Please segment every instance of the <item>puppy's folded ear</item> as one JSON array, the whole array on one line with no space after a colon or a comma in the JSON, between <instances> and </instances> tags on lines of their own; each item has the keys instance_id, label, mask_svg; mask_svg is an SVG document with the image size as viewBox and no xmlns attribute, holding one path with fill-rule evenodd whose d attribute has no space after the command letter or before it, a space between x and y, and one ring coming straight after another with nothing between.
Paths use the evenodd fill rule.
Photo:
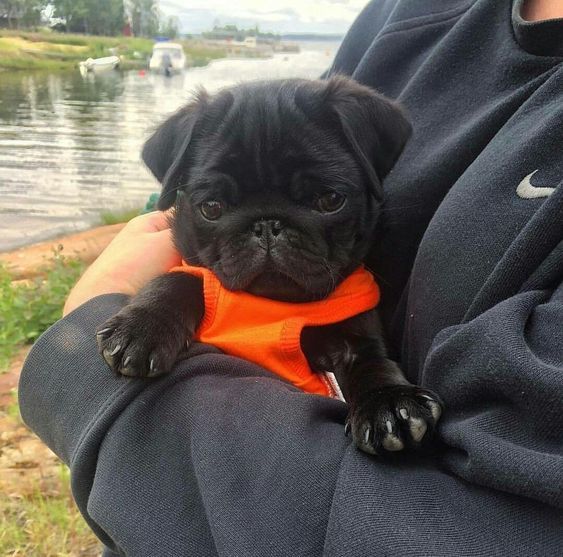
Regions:
<instances>
[{"instance_id":1,"label":"puppy's folded ear","mask_svg":"<svg viewBox=\"0 0 563 557\"><path fill-rule=\"evenodd\" d=\"M162 186L162 190L158 203L159 210L166 210L174 204L177 190L184 184L187 178L188 165L183 163L186 159L197 121L208 101L208 94L201 88L190 103L177 111L162 124L158 128L147 141L142 150L142 159Z\"/></svg>"},{"instance_id":2,"label":"puppy's folded ear","mask_svg":"<svg viewBox=\"0 0 563 557\"><path fill-rule=\"evenodd\" d=\"M412 128L401 106L373 90L349 78L342 76L333 76L329 80L310 82L314 85L304 85L296 93L296 102L303 111L322 123L332 122L338 126L361 166L373 188L374 195L380 200L383 196L382 181L394 165L411 134Z\"/></svg>"}]
</instances>

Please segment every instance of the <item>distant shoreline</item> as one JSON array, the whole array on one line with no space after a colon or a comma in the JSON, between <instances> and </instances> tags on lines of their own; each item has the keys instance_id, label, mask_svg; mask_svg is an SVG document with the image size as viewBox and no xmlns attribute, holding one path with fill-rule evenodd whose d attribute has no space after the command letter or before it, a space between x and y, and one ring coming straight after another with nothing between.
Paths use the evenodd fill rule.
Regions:
<instances>
[{"instance_id":1,"label":"distant shoreline","mask_svg":"<svg viewBox=\"0 0 563 557\"><path fill-rule=\"evenodd\" d=\"M46 31L40 32L16 31L0 29L0 71L33 70L47 70L52 71L71 70L78 67L79 62L91 58L99 58L112 55L121 56L121 69L142 69L147 67L147 61L152 52L154 40L145 38L120 36L116 37L109 37L51 32ZM226 57L225 48L207 45L202 40L181 40L188 62L188 67L198 67L207 65L211 60Z\"/></svg>"},{"instance_id":2,"label":"distant shoreline","mask_svg":"<svg viewBox=\"0 0 563 557\"><path fill-rule=\"evenodd\" d=\"M287 41L300 41L323 42L340 42L344 39L345 35L337 34L326 34L300 33L295 34L289 34L281 35L281 39Z\"/></svg>"}]
</instances>

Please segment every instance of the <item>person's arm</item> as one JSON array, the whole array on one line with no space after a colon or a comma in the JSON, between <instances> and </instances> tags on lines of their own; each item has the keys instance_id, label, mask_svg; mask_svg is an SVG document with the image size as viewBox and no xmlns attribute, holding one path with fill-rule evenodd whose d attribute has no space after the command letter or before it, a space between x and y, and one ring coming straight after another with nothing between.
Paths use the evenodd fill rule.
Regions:
<instances>
[{"instance_id":1,"label":"person's arm","mask_svg":"<svg viewBox=\"0 0 563 557\"><path fill-rule=\"evenodd\" d=\"M554 289L527 290L499 303L468 322L444 329L437 335L428 354L423 372L429 386L445 397L447 413L441 428L441 438L448 446L443 457L443 464L452 472L470 482L528 497L563 508L563 283ZM563 244L559 245L558 267L563 270Z\"/></svg>"},{"instance_id":2,"label":"person's arm","mask_svg":"<svg viewBox=\"0 0 563 557\"><path fill-rule=\"evenodd\" d=\"M157 380L130 379L113 374L97 350L96 328L120 310L144 284L179 263L164 213L151 213L130 222L79 280L67 300L64 318L44 333L31 350L23 368L18 392L23 419L71 469L73 496L94 533L115 553L130 555L232 555L227 542L229 505L243 503L232 512L232 519L256 524L246 534L242 523L238 541L243 555L314 555L321 549L339 463L347 442L342 432L346 408L332 400L309 396L254 365L219 354L217 349L202 345L191 346L188 360L178 361L173 372ZM285 508L292 509L292 524L279 519ZM318 442L333 437L330 449L320 451ZM315 487L315 498L302 498L311 485ZM278 550L267 549L275 539ZM251 541L256 535L262 545ZM291 416L283 416L290 406ZM293 510L306 514L306 520ZM319 436L313 444L311 435Z\"/></svg>"},{"instance_id":3,"label":"person's arm","mask_svg":"<svg viewBox=\"0 0 563 557\"><path fill-rule=\"evenodd\" d=\"M384 461L361 454L342 433L347 406L337 401L305 394L252 365L199 346L167 376L155 381L130 380L113 375L97 352L94 332L97 324L115 312L128 298L118 295L106 295L88 301L49 330L33 348L23 371L19 392L23 418L71 468L73 493L84 516L102 541L119 554L139 557L159 555L192 556L335 556L411 555L432 557L557 555L563 541L561 511L531 499L473 485L441 470L429 459ZM446 414L447 428L458 427L464 436L471 435L474 423L449 423Z\"/></svg>"},{"instance_id":4,"label":"person's arm","mask_svg":"<svg viewBox=\"0 0 563 557\"><path fill-rule=\"evenodd\" d=\"M154 381L132 380L112 374L98 353L94 329L127 302L127 295L109 293L86 301L47 331L33 348L25 364L19 390L22 417L71 468L73 493L84 516L102 541L116 553L138 557L158 555L225 556L303 555L358 556L372 554L442 556L555 554L563 541L560 526L562 514L552 507L530 499L476 486L441 471L431 459L384 461L361 454L343 434L346 405L327 398L308 395L251 364L218 353L212 348L196 344L187 360L179 361L171 374ZM91 268L101 283L92 282L82 296L107 286L103 278L111 274L104 257ZM139 255L132 236L121 244L119 262L122 266ZM536 306L536 320L550 325L554 306ZM470 436L476 424L454 420L445 428L457 427L461 436ZM471 391L459 403L473 406ZM84 281L72 295L80 294Z\"/></svg>"},{"instance_id":5,"label":"person's arm","mask_svg":"<svg viewBox=\"0 0 563 557\"><path fill-rule=\"evenodd\" d=\"M138 557L171 556L306 556L321 555L339 464L349 442L342 431L346 410L345 405L327 398L308 395L254 365L222 354L208 346L193 344L187 359L177 363L171 373L156 380L129 379L112 373L98 353L94 330L128 301L125 295L109 294L90 299L53 326L36 343L26 361L18 390L23 421L70 467L73 496L90 527L113 554Z\"/></svg>"}]
</instances>

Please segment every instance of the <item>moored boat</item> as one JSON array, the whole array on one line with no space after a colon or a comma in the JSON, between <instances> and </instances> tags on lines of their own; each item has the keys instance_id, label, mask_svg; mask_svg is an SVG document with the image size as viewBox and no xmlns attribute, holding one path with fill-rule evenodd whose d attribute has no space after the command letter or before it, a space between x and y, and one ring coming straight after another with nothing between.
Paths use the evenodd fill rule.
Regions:
<instances>
[{"instance_id":1,"label":"moored boat","mask_svg":"<svg viewBox=\"0 0 563 557\"><path fill-rule=\"evenodd\" d=\"M186 63L185 53L181 44L169 42L159 42L154 45L152 55L149 64L149 69L153 71L158 71L168 75L182 71L185 67Z\"/></svg>"},{"instance_id":2,"label":"moored boat","mask_svg":"<svg viewBox=\"0 0 563 557\"><path fill-rule=\"evenodd\" d=\"M100 72L112 70L118 67L121 59L117 56L110 56L108 57L99 58L95 59L89 58L85 61L79 63L79 67L80 71L83 75L89 72Z\"/></svg>"}]
</instances>

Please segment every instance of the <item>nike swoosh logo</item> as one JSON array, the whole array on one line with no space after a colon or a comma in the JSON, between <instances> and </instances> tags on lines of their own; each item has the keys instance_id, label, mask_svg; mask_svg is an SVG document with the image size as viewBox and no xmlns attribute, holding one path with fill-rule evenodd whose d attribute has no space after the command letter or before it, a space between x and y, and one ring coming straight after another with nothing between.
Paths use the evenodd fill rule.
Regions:
<instances>
[{"instance_id":1,"label":"nike swoosh logo","mask_svg":"<svg viewBox=\"0 0 563 557\"><path fill-rule=\"evenodd\" d=\"M519 197L525 199L531 199L536 198L547 197L553 193L556 188L552 187L536 187L532 185L530 179L538 170L535 171L526 176L520 183L517 188L516 192Z\"/></svg>"}]
</instances>

